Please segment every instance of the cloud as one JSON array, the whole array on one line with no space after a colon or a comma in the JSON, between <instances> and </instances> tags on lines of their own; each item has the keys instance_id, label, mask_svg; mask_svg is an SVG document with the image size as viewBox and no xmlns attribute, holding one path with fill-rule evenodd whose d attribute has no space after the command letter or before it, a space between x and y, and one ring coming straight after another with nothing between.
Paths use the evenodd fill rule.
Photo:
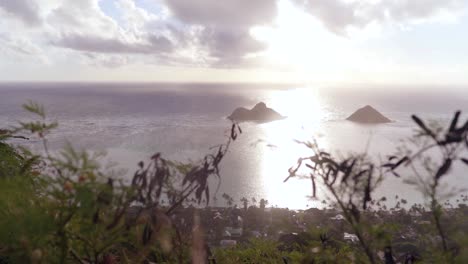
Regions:
<instances>
[{"instance_id":1,"label":"cloud","mask_svg":"<svg viewBox=\"0 0 468 264\"><path fill-rule=\"evenodd\" d=\"M195 26L197 34L186 34L186 38L193 38L187 42L193 45L198 45L199 49L203 50L207 56L201 60L208 62L213 66L220 67L233 67L244 66L251 63L245 58L252 54L262 51L267 47L264 43L260 42L251 36L250 29L254 26L271 24L274 20L277 14L277 0L242 0L230 1L208 0L191 1L179 0L166 0L165 2L173 17L190 28L192 31Z\"/></svg>"},{"instance_id":2,"label":"cloud","mask_svg":"<svg viewBox=\"0 0 468 264\"><path fill-rule=\"evenodd\" d=\"M207 48L209 55L215 59L213 65L223 67L244 66L245 55L259 52L265 49L267 45L252 38L248 31L242 30L235 31L235 30L226 31L211 27L203 29L200 36L200 44Z\"/></svg>"},{"instance_id":3,"label":"cloud","mask_svg":"<svg viewBox=\"0 0 468 264\"><path fill-rule=\"evenodd\" d=\"M150 55L155 59L166 57L175 50L174 44L167 32L163 32L164 26L156 27L149 26L160 21L158 17L136 6L132 0L120 0L115 3L116 10L120 12L118 21L104 13L98 4L98 0L64 0L61 5L52 11L48 18L48 22L55 31L51 32L49 44L56 47L82 52L85 59L86 64L109 67L116 67L130 62L127 56L118 55ZM95 64L91 60L96 60Z\"/></svg>"},{"instance_id":4,"label":"cloud","mask_svg":"<svg viewBox=\"0 0 468 264\"><path fill-rule=\"evenodd\" d=\"M307 12L316 17L331 31L338 34L343 34L345 31L347 26L360 26L366 23L358 15L358 10L359 4L355 2L351 2L349 1L345 2L338 0L292 0L297 4L303 9Z\"/></svg>"},{"instance_id":5,"label":"cloud","mask_svg":"<svg viewBox=\"0 0 468 264\"><path fill-rule=\"evenodd\" d=\"M144 9L137 6L134 0L118 0L115 4L116 8L120 11L121 20L125 23L124 27L128 30L136 34L141 33L142 30L145 30L148 24L160 23L164 22L156 15L151 13Z\"/></svg>"},{"instance_id":6,"label":"cloud","mask_svg":"<svg viewBox=\"0 0 468 264\"><path fill-rule=\"evenodd\" d=\"M12 35L4 34L0 34L0 48L3 47L3 49L20 55L35 55L41 53L41 49L32 43L28 40L23 38L17 38L10 36Z\"/></svg>"},{"instance_id":7,"label":"cloud","mask_svg":"<svg viewBox=\"0 0 468 264\"><path fill-rule=\"evenodd\" d=\"M68 35L64 35L56 41L50 42L54 45L79 51L102 53L142 54L150 54L162 52L170 52L173 48L171 43L167 38L155 36L149 38L147 43L137 42L132 43L130 42L125 42L117 38L105 38L93 35L88 35L70 34Z\"/></svg>"},{"instance_id":8,"label":"cloud","mask_svg":"<svg viewBox=\"0 0 468 264\"><path fill-rule=\"evenodd\" d=\"M464 0L446 0L442 1L438 0L403 0L398 1L394 0L384 4L382 1L380 8L384 8L387 17L395 21L407 21L423 19L430 19L431 17L439 15L441 12L445 12L456 13L466 7L468 3L468 1ZM380 16L382 16L382 12L380 12ZM373 12L375 13L379 14L379 12Z\"/></svg>"},{"instance_id":9,"label":"cloud","mask_svg":"<svg viewBox=\"0 0 468 264\"><path fill-rule=\"evenodd\" d=\"M12 7L14 3L29 11L29 17L43 18L44 23L37 35L29 35L36 38L42 33L43 39L34 39L46 46L75 51L82 54L81 58L85 58L86 64L118 66L135 60L115 58L116 55L152 55L145 58L145 63L160 63L168 65L199 65L217 67L238 67L252 64L252 59L245 58L265 49L266 45L251 36L250 30L253 26L270 24L275 19L277 11L276 0L261 0L251 1L247 0L227 1L207 0L193 1L171 0L161 0L163 14L154 14L139 6L132 0L118 0L113 3L114 7L109 14L102 10L98 0L43 0L48 2L47 7L38 7L30 0L0 0L8 2ZM90 63L96 58L96 64Z\"/></svg>"},{"instance_id":10,"label":"cloud","mask_svg":"<svg viewBox=\"0 0 468 264\"><path fill-rule=\"evenodd\" d=\"M55 8L48 14L47 19L48 24L52 32L58 34L75 32L74 33L88 34L93 35L93 34L100 35L104 37L109 37L119 32L119 24L110 17L105 14L100 8L97 0L82 0L78 1L74 0L62 0L61 4Z\"/></svg>"},{"instance_id":11,"label":"cloud","mask_svg":"<svg viewBox=\"0 0 468 264\"><path fill-rule=\"evenodd\" d=\"M467 6L468 0L365 0L291 0L296 4L310 14L316 17L332 32L342 35L346 34L348 27L361 28L374 22L381 23L400 24L406 24L434 18L444 12L449 13L456 13Z\"/></svg>"},{"instance_id":12,"label":"cloud","mask_svg":"<svg viewBox=\"0 0 468 264\"><path fill-rule=\"evenodd\" d=\"M85 63L89 65L102 67L109 68L116 68L124 66L130 63L130 61L129 56L119 55L100 54L96 53L88 53L86 52L82 54L82 55L85 61Z\"/></svg>"},{"instance_id":13,"label":"cloud","mask_svg":"<svg viewBox=\"0 0 468 264\"><path fill-rule=\"evenodd\" d=\"M5 62L12 61L10 62L17 63L20 61L25 61L43 64L49 64L50 60L46 55L45 57L44 51L38 46L32 42L27 38L22 37L18 37L7 33L0 33L0 55Z\"/></svg>"},{"instance_id":14,"label":"cloud","mask_svg":"<svg viewBox=\"0 0 468 264\"><path fill-rule=\"evenodd\" d=\"M276 16L277 11L276 0L242 0L230 1L208 0L189 1L185 0L166 0L165 3L175 16L185 23L196 24L207 26L247 28L253 25L267 24L271 22Z\"/></svg>"},{"instance_id":15,"label":"cloud","mask_svg":"<svg viewBox=\"0 0 468 264\"><path fill-rule=\"evenodd\" d=\"M59 53L65 57L73 54L85 60L85 64L113 67L141 61L147 64L214 67L219 68L247 67L260 64L263 52L268 48L267 44L255 38L250 32L253 27L274 25L278 10L278 1L286 1L291 2L322 22L327 29L338 35L346 35L350 29L363 28L372 23L402 25L434 19L441 14L455 14L464 9L468 0L229 0L157 0L151 3L159 6L155 9L146 8L147 1L117 0L103 4L102 0L0 0L0 16L4 15L0 24L0 49L9 54L34 55L37 50L52 57ZM12 26L19 26L21 30L11 31Z\"/></svg>"},{"instance_id":16,"label":"cloud","mask_svg":"<svg viewBox=\"0 0 468 264\"><path fill-rule=\"evenodd\" d=\"M39 8L36 2L32 0L0 0L0 9L3 9L5 12L18 18L28 25L40 25L42 22L41 18L37 12Z\"/></svg>"}]
</instances>

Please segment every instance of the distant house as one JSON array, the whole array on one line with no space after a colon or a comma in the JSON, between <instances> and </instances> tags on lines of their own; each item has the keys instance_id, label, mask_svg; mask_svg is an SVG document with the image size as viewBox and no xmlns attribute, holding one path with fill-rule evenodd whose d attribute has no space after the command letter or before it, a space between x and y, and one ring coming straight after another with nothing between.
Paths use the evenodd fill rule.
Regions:
<instances>
[{"instance_id":1,"label":"distant house","mask_svg":"<svg viewBox=\"0 0 468 264\"><path fill-rule=\"evenodd\" d=\"M262 237L262 233L256 230L252 230L254 231L251 231L251 235L256 238L258 238Z\"/></svg>"},{"instance_id":2,"label":"distant house","mask_svg":"<svg viewBox=\"0 0 468 264\"><path fill-rule=\"evenodd\" d=\"M423 220L415 220L414 222L419 225L431 225L431 221Z\"/></svg>"},{"instance_id":3,"label":"distant house","mask_svg":"<svg viewBox=\"0 0 468 264\"><path fill-rule=\"evenodd\" d=\"M237 245L237 241L233 240L221 240L220 242L220 246L224 248L226 248L233 247Z\"/></svg>"},{"instance_id":4,"label":"distant house","mask_svg":"<svg viewBox=\"0 0 468 264\"><path fill-rule=\"evenodd\" d=\"M339 214L335 216L330 218L331 220L340 221L344 220L345 219L343 215Z\"/></svg>"},{"instance_id":5,"label":"distant house","mask_svg":"<svg viewBox=\"0 0 468 264\"><path fill-rule=\"evenodd\" d=\"M222 220L223 218L220 212L215 212L214 215L213 219L216 220L218 220L216 219Z\"/></svg>"},{"instance_id":6,"label":"distant house","mask_svg":"<svg viewBox=\"0 0 468 264\"><path fill-rule=\"evenodd\" d=\"M420 217L423 215L418 211L414 210L410 210L409 213L412 217Z\"/></svg>"},{"instance_id":7,"label":"distant house","mask_svg":"<svg viewBox=\"0 0 468 264\"><path fill-rule=\"evenodd\" d=\"M354 234L346 233L345 231L344 235L344 239L345 241L354 243L358 242L358 237Z\"/></svg>"},{"instance_id":8,"label":"distant house","mask_svg":"<svg viewBox=\"0 0 468 264\"><path fill-rule=\"evenodd\" d=\"M237 238L241 237L243 233L243 229L239 227L240 228L229 227L225 227L225 234L229 234L231 238Z\"/></svg>"}]
</instances>

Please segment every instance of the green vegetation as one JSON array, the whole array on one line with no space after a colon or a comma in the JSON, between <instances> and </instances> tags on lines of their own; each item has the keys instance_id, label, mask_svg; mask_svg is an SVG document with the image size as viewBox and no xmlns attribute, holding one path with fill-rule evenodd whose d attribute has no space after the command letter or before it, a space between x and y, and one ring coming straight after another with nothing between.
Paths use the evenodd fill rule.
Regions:
<instances>
[{"instance_id":1,"label":"green vegetation","mask_svg":"<svg viewBox=\"0 0 468 264\"><path fill-rule=\"evenodd\" d=\"M278 250L277 248L279 245L275 242L270 240L252 239L246 243L235 248L231 249L217 249L215 252L215 258L218 263L234 264L237 263L265 263L280 264L285 263L283 259L290 260L295 262L299 262L302 257L302 253L297 251L289 252L283 252Z\"/></svg>"},{"instance_id":2,"label":"green vegetation","mask_svg":"<svg viewBox=\"0 0 468 264\"><path fill-rule=\"evenodd\" d=\"M199 164L185 164L173 162L163 159L159 153L153 155L148 163L140 162L131 184L126 184L110 171L103 169L99 161L100 155L74 149L70 144L57 153L50 153L46 137L58 124L48 121L42 106L31 102L23 106L26 110L34 114L37 118L30 122L20 123L19 127L2 131L0 142L1 159L0 166L0 252L1 262L12 263L135 263L164 260L171 263L187 262L188 249L201 241L192 242L181 236L171 225L170 217L177 208L210 200L210 191L207 182L209 177L219 176L218 166L227 150L231 141L237 137L238 127L233 125L231 135L226 144L221 145L215 153L207 155ZM25 149L8 145L7 140L22 134L27 134L42 141L44 146L43 153L32 153Z\"/></svg>"},{"instance_id":3,"label":"green vegetation","mask_svg":"<svg viewBox=\"0 0 468 264\"><path fill-rule=\"evenodd\" d=\"M313 196L319 197L318 188L319 183L330 198L327 202L331 209L296 211L266 207L268 201L262 199L257 208L255 200L241 199L242 209L235 207L233 197L223 194L229 208L211 208L208 204L214 194L208 184L209 179L220 179L219 165L232 143L242 131L234 123L226 143L218 146L214 152L203 157L199 163L189 164L167 160L157 153L145 162L140 162L131 182L126 183L112 170L101 166L101 154L74 149L70 144L58 152L51 152L48 147L47 136L58 124L49 122L42 106L31 102L23 107L36 116L31 122L20 123L18 127L0 131L0 263L260 263L450 263L468 263L468 208L465 204L468 196L462 195L455 206L441 202L460 193L444 192L440 181L449 176L452 166L468 166L468 122L458 126L460 112L456 113L448 129L426 125L420 118L412 116L419 129L411 142L381 165L365 155L354 155L341 159L335 158L312 142L299 142L311 150L312 154L299 159L298 164L290 169L288 178L302 176L311 180ZM385 197L376 200L375 189L382 185L383 177L401 177L406 183L417 186L427 198L427 206L414 205L408 209L401 206L407 201L396 196L398 202L393 209L385 209ZM43 143L43 151L36 153L12 144L12 140L27 140L27 136ZM244 231L235 236L236 245L220 247L218 242L228 237L231 243L239 227ZM306 175L297 175L301 168L308 170ZM441 161L433 160L435 151ZM233 233L226 235L227 225ZM409 170L412 177L406 177Z\"/></svg>"}]
</instances>

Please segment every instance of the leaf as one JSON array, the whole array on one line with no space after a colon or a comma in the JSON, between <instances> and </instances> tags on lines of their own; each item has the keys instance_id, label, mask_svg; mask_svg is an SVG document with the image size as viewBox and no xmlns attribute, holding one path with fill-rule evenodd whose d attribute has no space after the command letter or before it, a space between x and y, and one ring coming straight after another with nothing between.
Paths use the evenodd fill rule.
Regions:
<instances>
[{"instance_id":1,"label":"leaf","mask_svg":"<svg viewBox=\"0 0 468 264\"><path fill-rule=\"evenodd\" d=\"M455 131L458 121L459 117L461 113L460 111L456 111L456 112L452 120L450 125L449 130L451 132Z\"/></svg>"},{"instance_id":2,"label":"leaf","mask_svg":"<svg viewBox=\"0 0 468 264\"><path fill-rule=\"evenodd\" d=\"M364 192L363 205L363 210L366 210L367 208L367 202L368 202L372 201L371 194L371 183L373 171L373 167L372 166L369 170L369 173L367 181Z\"/></svg>"},{"instance_id":3,"label":"leaf","mask_svg":"<svg viewBox=\"0 0 468 264\"><path fill-rule=\"evenodd\" d=\"M335 184L337 177L338 179L338 172L339 174L338 170L332 170L333 174L332 177L332 181L328 184L330 185L334 185L334 182Z\"/></svg>"},{"instance_id":4,"label":"leaf","mask_svg":"<svg viewBox=\"0 0 468 264\"><path fill-rule=\"evenodd\" d=\"M235 131L236 125L234 124L232 124L231 131L231 139L235 141L237 137L237 136L236 129Z\"/></svg>"},{"instance_id":5,"label":"leaf","mask_svg":"<svg viewBox=\"0 0 468 264\"><path fill-rule=\"evenodd\" d=\"M359 179L362 175L368 171L367 169L363 170L362 170L354 176L353 177L354 181L355 180Z\"/></svg>"},{"instance_id":6,"label":"leaf","mask_svg":"<svg viewBox=\"0 0 468 264\"><path fill-rule=\"evenodd\" d=\"M460 133L467 132L468 130L468 121L466 121L466 123L458 130L462 132Z\"/></svg>"},{"instance_id":7,"label":"leaf","mask_svg":"<svg viewBox=\"0 0 468 264\"><path fill-rule=\"evenodd\" d=\"M389 171L393 171L403 164L405 162L409 161L409 158L405 156L397 162L393 164L394 163L387 163L382 165L382 168L389 168ZM398 177L400 176L397 173L393 172L394 175Z\"/></svg>"},{"instance_id":8,"label":"leaf","mask_svg":"<svg viewBox=\"0 0 468 264\"><path fill-rule=\"evenodd\" d=\"M312 187L313 193L312 195L315 199L316 195L316 185L315 178L311 173L311 177Z\"/></svg>"},{"instance_id":9,"label":"leaf","mask_svg":"<svg viewBox=\"0 0 468 264\"><path fill-rule=\"evenodd\" d=\"M147 245L150 241L152 236L153 231L151 226L149 225L151 224L146 224L143 231L142 238L143 245Z\"/></svg>"},{"instance_id":10,"label":"leaf","mask_svg":"<svg viewBox=\"0 0 468 264\"><path fill-rule=\"evenodd\" d=\"M468 159L466 158L461 158L460 160L467 165L468 165Z\"/></svg>"},{"instance_id":11,"label":"leaf","mask_svg":"<svg viewBox=\"0 0 468 264\"><path fill-rule=\"evenodd\" d=\"M155 153L151 158L153 160L158 160L160 158L161 154L162 153L157 152L159 153Z\"/></svg>"},{"instance_id":12,"label":"leaf","mask_svg":"<svg viewBox=\"0 0 468 264\"><path fill-rule=\"evenodd\" d=\"M209 204L210 198L210 194L208 186L205 190L205 194L207 206Z\"/></svg>"},{"instance_id":13,"label":"leaf","mask_svg":"<svg viewBox=\"0 0 468 264\"><path fill-rule=\"evenodd\" d=\"M38 115L42 118L45 118L45 111L43 106L37 103L30 100L27 102L29 103L23 104L23 107L26 111L37 114Z\"/></svg>"},{"instance_id":14,"label":"leaf","mask_svg":"<svg viewBox=\"0 0 468 264\"><path fill-rule=\"evenodd\" d=\"M424 123L420 118L415 115L412 115L411 117L418 126L428 135L435 139L436 139L435 135L434 134Z\"/></svg>"},{"instance_id":15,"label":"leaf","mask_svg":"<svg viewBox=\"0 0 468 264\"><path fill-rule=\"evenodd\" d=\"M357 223L358 222L360 221L360 213L357 207L352 203L351 202L351 207L350 209L351 213Z\"/></svg>"},{"instance_id":16,"label":"leaf","mask_svg":"<svg viewBox=\"0 0 468 264\"><path fill-rule=\"evenodd\" d=\"M354 166L356 162L356 159L353 159L351 165L347 167L341 181L342 183L346 183L346 181L350 175Z\"/></svg>"},{"instance_id":17,"label":"leaf","mask_svg":"<svg viewBox=\"0 0 468 264\"><path fill-rule=\"evenodd\" d=\"M393 169L396 169L398 167L403 163L409 160L409 158L405 156L406 157L404 157L397 162L394 166Z\"/></svg>"},{"instance_id":18,"label":"leaf","mask_svg":"<svg viewBox=\"0 0 468 264\"><path fill-rule=\"evenodd\" d=\"M338 164L333 160L329 158L324 157L322 160L323 160L323 162L327 163L334 167L335 168L340 169Z\"/></svg>"},{"instance_id":19,"label":"leaf","mask_svg":"<svg viewBox=\"0 0 468 264\"><path fill-rule=\"evenodd\" d=\"M452 159L448 158L449 159L446 159L441 167L440 167L435 176L436 178L437 179L438 179L447 173L450 168L452 164Z\"/></svg>"},{"instance_id":20,"label":"leaf","mask_svg":"<svg viewBox=\"0 0 468 264\"><path fill-rule=\"evenodd\" d=\"M288 171L290 175L290 177L293 176L295 176L296 172L297 172L298 168L294 168L292 167L288 169Z\"/></svg>"}]
</instances>

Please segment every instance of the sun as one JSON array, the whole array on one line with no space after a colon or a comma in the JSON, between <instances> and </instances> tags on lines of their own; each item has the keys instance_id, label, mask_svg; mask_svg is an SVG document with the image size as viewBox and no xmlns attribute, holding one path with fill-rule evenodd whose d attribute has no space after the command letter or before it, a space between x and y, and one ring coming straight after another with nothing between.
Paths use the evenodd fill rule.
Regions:
<instances>
[{"instance_id":1,"label":"sun","mask_svg":"<svg viewBox=\"0 0 468 264\"><path fill-rule=\"evenodd\" d=\"M267 59L269 64L285 69L292 70L302 73L306 77L313 75L314 79L324 77L328 77L325 79L337 78L337 73L349 65L349 62L356 61L355 55L351 50L349 44L349 39L344 36L337 35L325 27L322 22L300 9L289 1L279 0L278 14L274 26L265 26L252 28L251 35L258 40L268 44L268 48L263 54Z\"/></svg>"}]
</instances>

